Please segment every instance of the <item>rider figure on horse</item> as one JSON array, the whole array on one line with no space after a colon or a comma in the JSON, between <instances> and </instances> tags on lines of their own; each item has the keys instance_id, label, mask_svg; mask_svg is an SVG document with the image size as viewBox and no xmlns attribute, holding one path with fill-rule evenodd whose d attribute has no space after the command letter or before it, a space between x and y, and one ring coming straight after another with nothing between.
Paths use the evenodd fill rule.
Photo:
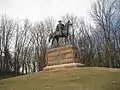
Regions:
<instances>
[{"instance_id":1,"label":"rider figure on horse","mask_svg":"<svg viewBox=\"0 0 120 90\"><path fill-rule=\"evenodd\" d=\"M60 19L58 22L59 23L56 28L56 31L59 31L59 34L62 36L64 28L64 25Z\"/></svg>"},{"instance_id":2,"label":"rider figure on horse","mask_svg":"<svg viewBox=\"0 0 120 90\"><path fill-rule=\"evenodd\" d=\"M56 38L57 44L58 42L60 37L64 37L65 39L65 43L67 38L68 38L69 34L69 30L70 26L74 25L69 21L71 20L66 21L68 22L64 24L66 25L62 24L62 21L61 20L57 21L60 23L56 26L56 31L50 34L49 37L49 43L52 38L53 40L52 41L52 45L54 41Z\"/></svg>"}]
</instances>

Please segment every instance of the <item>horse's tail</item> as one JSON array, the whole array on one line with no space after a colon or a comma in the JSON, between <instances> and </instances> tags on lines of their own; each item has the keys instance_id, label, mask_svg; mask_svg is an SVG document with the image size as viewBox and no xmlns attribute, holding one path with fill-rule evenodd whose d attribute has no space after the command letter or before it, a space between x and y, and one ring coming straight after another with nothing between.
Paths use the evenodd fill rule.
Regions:
<instances>
[{"instance_id":1,"label":"horse's tail","mask_svg":"<svg viewBox=\"0 0 120 90\"><path fill-rule=\"evenodd\" d=\"M47 41L51 42L49 41L53 38L53 34L52 32L49 36L49 40Z\"/></svg>"},{"instance_id":2,"label":"horse's tail","mask_svg":"<svg viewBox=\"0 0 120 90\"><path fill-rule=\"evenodd\" d=\"M51 33L49 36L49 41L48 39L49 43L52 37Z\"/></svg>"}]
</instances>

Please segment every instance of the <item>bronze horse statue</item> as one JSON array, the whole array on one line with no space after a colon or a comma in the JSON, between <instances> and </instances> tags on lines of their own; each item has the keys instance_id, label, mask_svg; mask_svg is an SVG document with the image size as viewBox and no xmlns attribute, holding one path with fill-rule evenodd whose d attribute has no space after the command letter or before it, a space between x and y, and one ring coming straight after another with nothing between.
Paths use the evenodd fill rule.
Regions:
<instances>
[{"instance_id":1,"label":"bronze horse statue","mask_svg":"<svg viewBox=\"0 0 120 90\"><path fill-rule=\"evenodd\" d=\"M52 45L56 39L57 43L57 46L59 46L59 38L65 38L65 44L66 42L66 41L69 35L69 29L71 25L72 27L72 22L71 24L69 19L68 21L65 25L63 31L62 29L62 33L61 35L59 31L56 31L50 34L49 37L49 42L50 42L52 38ZM68 24L68 22L69 22L69 23Z\"/></svg>"}]
</instances>

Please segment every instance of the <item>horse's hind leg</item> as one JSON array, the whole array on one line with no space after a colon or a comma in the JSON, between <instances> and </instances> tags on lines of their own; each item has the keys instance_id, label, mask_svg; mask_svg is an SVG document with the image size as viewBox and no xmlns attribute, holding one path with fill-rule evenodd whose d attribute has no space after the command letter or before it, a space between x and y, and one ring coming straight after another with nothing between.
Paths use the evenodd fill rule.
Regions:
<instances>
[{"instance_id":1,"label":"horse's hind leg","mask_svg":"<svg viewBox=\"0 0 120 90\"><path fill-rule=\"evenodd\" d=\"M53 46L54 42L55 38L53 38L52 43Z\"/></svg>"},{"instance_id":2,"label":"horse's hind leg","mask_svg":"<svg viewBox=\"0 0 120 90\"><path fill-rule=\"evenodd\" d=\"M48 41L50 42L50 41L53 37L52 33L51 35L50 33Z\"/></svg>"}]
</instances>

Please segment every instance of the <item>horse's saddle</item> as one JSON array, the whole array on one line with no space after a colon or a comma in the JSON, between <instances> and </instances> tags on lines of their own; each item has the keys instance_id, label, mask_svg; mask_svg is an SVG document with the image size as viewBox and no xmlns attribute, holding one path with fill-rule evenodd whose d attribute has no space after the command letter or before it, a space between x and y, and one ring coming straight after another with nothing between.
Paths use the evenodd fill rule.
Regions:
<instances>
[{"instance_id":1,"label":"horse's saddle","mask_svg":"<svg viewBox=\"0 0 120 90\"><path fill-rule=\"evenodd\" d=\"M62 35L60 34L63 33L62 34L66 35L67 34L67 30L62 30L62 32L60 33L60 31L55 31L55 35Z\"/></svg>"}]
</instances>

